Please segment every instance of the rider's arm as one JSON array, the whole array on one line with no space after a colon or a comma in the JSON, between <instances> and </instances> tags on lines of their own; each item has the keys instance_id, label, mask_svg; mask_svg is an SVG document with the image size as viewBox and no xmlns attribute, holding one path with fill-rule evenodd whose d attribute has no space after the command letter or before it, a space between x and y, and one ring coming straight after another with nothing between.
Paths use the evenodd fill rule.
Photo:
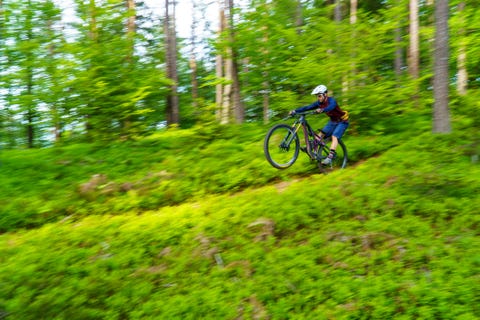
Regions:
<instances>
[{"instance_id":1,"label":"rider's arm","mask_svg":"<svg viewBox=\"0 0 480 320\"><path fill-rule=\"evenodd\" d=\"M337 104L334 98L330 97L329 96L327 102L328 102L327 106L323 109L322 108L322 112L328 112L334 110L337 105Z\"/></svg>"},{"instance_id":2,"label":"rider's arm","mask_svg":"<svg viewBox=\"0 0 480 320\"><path fill-rule=\"evenodd\" d=\"M296 113L303 112L315 109L320 107L320 103L317 101L309 105L302 107L298 108L294 110Z\"/></svg>"}]
</instances>

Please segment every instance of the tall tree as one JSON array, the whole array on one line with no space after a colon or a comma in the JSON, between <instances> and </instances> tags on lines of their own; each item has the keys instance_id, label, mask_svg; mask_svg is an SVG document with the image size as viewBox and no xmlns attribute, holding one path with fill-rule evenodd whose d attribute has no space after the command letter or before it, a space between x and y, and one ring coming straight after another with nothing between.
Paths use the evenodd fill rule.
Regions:
<instances>
[{"instance_id":1,"label":"tall tree","mask_svg":"<svg viewBox=\"0 0 480 320\"><path fill-rule=\"evenodd\" d=\"M448 68L449 52L449 32L448 23L449 11L448 0L435 0L435 41L434 64L434 81L433 85L434 89L434 99L433 126L433 132L440 133L449 133L451 129L449 109L448 105L449 101L449 72Z\"/></svg>"},{"instance_id":2,"label":"tall tree","mask_svg":"<svg viewBox=\"0 0 480 320\"><path fill-rule=\"evenodd\" d=\"M167 108L166 112L167 120L167 125L178 124L180 120L179 106L178 87L177 58L176 22L175 13L176 5L175 0L165 0L165 8L164 29L166 40L165 39L166 49L166 64L168 78L171 79L172 83L170 87L170 91L167 97Z\"/></svg>"},{"instance_id":3,"label":"tall tree","mask_svg":"<svg viewBox=\"0 0 480 320\"><path fill-rule=\"evenodd\" d=\"M241 48L237 60L243 63L242 71L240 74L242 81L242 86L249 92L249 113L257 116L267 123L272 114L270 108L270 98L272 94L271 88L274 77L270 72L273 62L271 58L276 56L276 54L271 54L274 50L276 36L271 34L275 28L273 26L278 18L276 15L278 11L277 4L270 1L262 0L257 1L252 1L243 18L236 27L237 32L235 40L237 47ZM297 3L296 17L295 21L296 33L299 37L301 29L299 15L300 11Z\"/></svg>"},{"instance_id":4,"label":"tall tree","mask_svg":"<svg viewBox=\"0 0 480 320\"><path fill-rule=\"evenodd\" d=\"M45 55L41 41L44 30L43 21L40 17L42 13L41 5L36 1L29 0L25 2L14 2L2 4L6 12L1 18L5 18L4 27L8 30L2 30L2 35L8 37L2 41L7 47L5 51L7 59L4 63L5 70L2 70L2 78L5 77L8 87L7 101L8 111L13 119L23 119L12 127L21 127L22 131L21 141L26 141L26 145L30 148L35 146L36 139L42 137L40 132L44 114L39 111L39 101L38 93L42 83L41 79L44 75L40 57Z\"/></svg>"},{"instance_id":5,"label":"tall tree","mask_svg":"<svg viewBox=\"0 0 480 320\"><path fill-rule=\"evenodd\" d=\"M343 19L342 14L342 0L335 0L334 18L334 19L336 22L340 22Z\"/></svg>"},{"instance_id":6,"label":"tall tree","mask_svg":"<svg viewBox=\"0 0 480 320\"><path fill-rule=\"evenodd\" d=\"M151 67L147 66L146 57L141 61L135 57L134 45L136 38L135 26L131 24L135 9L125 5L125 0L110 0L107 4L103 4L96 0L91 0L87 3L81 0L75 0L77 16L82 22L73 25L79 33L70 53L74 55L72 71L75 78L70 85L70 91L74 92L70 99L75 102L77 114L85 119L77 119L77 124L85 124L86 138L90 140L112 140L140 134L147 122L146 116L153 112L146 104L146 97L153 91L149 87L161 81L152 78ZM157 69L157 78L162 78ZM142 46L147 51L146 45L142 42ZM130 29L126 28L130 21Z\"/></svg>"},{"instance_id":7,"label":"tall tree","mask_svg":"<svg viewBox=\"0 0 480 320\"><path fill-rule=\"evenodd\" d=\"M45 73L41 88L39 92L42 101L49 108L49 117L45 123L49 123L49 129L53 128L54 141L58 143L60 140L64 125L63 121L64 115L64 102L61 97L61 93L64 88L64 83L65 77L62 70L59 70L59 67L62 63L62 53L60 52L64 46L65 40L63 34L57 30L61 19L61 15L60 11L55 5L53 1L49 0L43 2L42 8L42 15L39 17L44 24L44 34L42 38L42 44L46 53L45 55L39 57L44 65Z\"/></svg>"},{"instance_id":8,"label":"tall tree","mask_svg":"<svg viewBox=\"0 0 480 320\"><path fill-rule=\"evenodd\" d=\"M236 123L243 123L245 118L245 111L242 103L241 96L241 89L239 77L238 63L238 59L237 50L235 46L236 39L236 35L234 19L234 4L233 0L225 0L229 2L228 3L229 21L228 20L229 40L229 47L228 51L230 56L229 62L231 71L232 93L233 111L233 115Z\"/></svg>"},{"instance_id":9,"label":"tall tree","mask_svg":"<svg viewBox=\"0 0 480 320\"><path fill-rule=\"evenodd\" d=\"M217 56L216 74L219 79L217 86L217 105L220 105L220 123L225 124L230 123L233 118L236 123L243 123L245 115L244 108L241 100L239 75L238 74L237 55L235 45L235 30L233 14L234 14L234 7L233 0L220 0L220 28L219 32L220 38L219 52Z\"/></svg>"},{"instance_id":10,"label":"tall tree","mask_svg":"<svg viewBox=\"0 0 480 320\"><path fill-rule=\"evenodd\" d=\"M466 68L467 61L467 57L466 38L465 40L466 33L465 28L466 30L465 20L466 22L465 13L465 1L461 1L458 6L459 21L460 25L458 36L459 37L459 41L457 57L457 90L460 95L466 95L467 91L468 77L467 66Z\"/></svg>"},{"instance_id":11,"label":"tall tree","mask_svg":"<svg viewBox=\"0 0 480 320\"><path fill-rule=\"evenodd\" d=\"M224 94L225 90L223 81L224 77L224 55L219 47L217 49L215 67L217 80L216 85L216 109L217 120L221 123L228 123L229 108L229 104L224 101L229 96ZM225 9L222 0L219 0L219 22L218 37L220 38L224 33L226 28Z\"/></svg>"},{"instance_id":12,"label":"tall tree","mask_svg":"<svg viewBox=\"0 0 480 320\"><path fill-rule=\"evenodd\" d=\"M68 139L72 134L91 139L112 139L145 132L157 126L165 117L159 118L157 110L162 112L165 104L159 103L166 95L166 75L158 66L163 64L164 55L160 31L157 26L153 27L150 18L147 25L143 23L141 37L137 36L135 5L134 0L75 0L72 7L77 17L66 25L61 25L61 13L54 0L2 1L1 29L0 44L1 106L3 131L8 133L9 145L40 146L62 138L62 132L69 131L64 136Z\"/></svg>"},{"instance_id":13,"label":"tall tree","mask_svg":"<svg viewBox=\"0 0 480 320\"><path fill-rule=\"evenodd\" d=\"M351 0L350 3L350 22L353 26L357 21L357 12L358 0Z\"/></svg>"},{"instance_id":14,"label":"tall tree","mask_svg":"<svg viewBox=\"0 0 480 320\"><path fill-rule=\"evenodd\" d=\"M97 22L98 9L94 0L90 0L86 9L86 18L88 22L88 32L86 36L87 43L89 43L94 51L100 51L99 47L100 45L99 29ZM98 125L92 124L96 121L98 111L95 105L95 100L100 97L93 95L86 102L86 108L84 108L85 126L88 139L94 140L92 131L96 129L96 127L103 127L99 118ZM91 70L91 74L87 74L88 78L93 80L93 85L101 81L98 73L101 63L94 55L91 58L87 60L87 67ZM85 87L88 84L84 83Z\"/></svg>"},{"instance_id":15,"label":"tall tree","mask_svg":"<svg viewBox=\"0 0 480 320\"><path fill-rule=\"evenodd\" d=\"M128 77L134 68L134 58L135 44L136 22L136 8L134 0L125 0L126 10L126 55L125 53L126 67L125 73ZM132 125L134 110L134 106L130 104L127 108L128 110L122 118L122 134L124 138L129 136L129 132L131 129Z\"/></svg>"},{"instance_id":16,"label":"tall tree","mask_svg":"<svg viewBox=\"0 0 480 320\"><path fill-rule=\"evenodd\" d=\"M0 143L0 149L2 146L13 147L15 140L10 128L13 124L11 117L10 105L9 104L8 94L0 94L0 105L2 106L0 109L0 136L4 137ZM6 39L8 37L7 28L7 15L4 6L3 0L0 0L0 71L5 74L8 67ZM0 87L7 91L10 89L9 81L5 75L0 76Z\"/></svg>"},{"instance_id":17,"label":"tall tree","mask_svg":"<svg viewBox=\"0 0 480 320\"><path fill-rule=\"evenodd\" d=\"M301 34L301 27L302 27L304 23L303 10L302 0L297 0L295 14L295 22L296 30L297 34Z\"/></svg>"},{"instance_id":18,"label":"tall tree","mask_svg":"<svg viewBox=\"0 0 480 320\"><path fill-rule=\"evenodd\" d=\"M136 22L136 11L135 0L125 0L126 2L127 15L126 26L126 36L128 44L126 59L130 64L133 57L135 42Z\"/></svg>"},{"instance_id":19,"label":"tall tree","mask_svg":"<svg viewBox=\"0 0 480 320\"><path fill-rule=\"evenodd\" d=\"M196 0L192 0L192 11L193 11L191 28L190 43L190 52L189 63L191 74L191 80L192 106L197 114L198 110L199 86L197 77L198 71L196 52L197 46L197 41L196 30L199 22L196 15L197 10L198 6Z\"/></svg>"},{"instance_id":20,"label":"tall tree","mask_svg":"<svg viewBox=\"0 0 480 320\"><path fill-rule=\"evenodd\" d=\"M419 38L419 12L418 8L419 4L418 0L409 0L409 17L410 15L409 34L410 43L409 50L409 64L408 66L410 75L415 79L419 79L420 61Z\"/></svg>"},{"instance_id":21,"label":"tall tree","mask_svg":"<svg viewBox=\"0 0 480 320\"><path fill-rule=\"evenodd\" d=\"M353 79L355 78L356 74L356 65L355 63L357 46L356 45L357 34L356 30L357 18L357 13L358 1L356 0L351 0L350 3L350 15L351 35L351 39L352 45L350 46L351 50L351 78L349 82L347 79L347 86L352 88L355 84Z\"/></svg>"}]
</instances>

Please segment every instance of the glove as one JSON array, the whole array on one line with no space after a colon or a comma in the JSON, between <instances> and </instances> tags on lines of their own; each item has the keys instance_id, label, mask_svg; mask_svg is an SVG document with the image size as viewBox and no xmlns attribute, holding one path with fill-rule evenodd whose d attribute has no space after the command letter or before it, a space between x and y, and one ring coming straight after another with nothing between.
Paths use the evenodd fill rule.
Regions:
<instances>
[{"instance_id":1,"label":"glove","mask_svg":"<svg viewBox=\"0 0 480 320\"><path fill-rule=\"evenodd\" d=\"M296 112L297 111L293 110L289 112L289 116L292 116L296 114Z\"/></svg>"},{"instance_id":2,"label":"glove","mask_svg":"<svg viewBox=\"0 0 480 320\"><path fill-rule=\"evenodd\" d=\"M322 113L323 111L323 109L319 108L314 111L317 113Z\"/></svg>"}]
</instances>

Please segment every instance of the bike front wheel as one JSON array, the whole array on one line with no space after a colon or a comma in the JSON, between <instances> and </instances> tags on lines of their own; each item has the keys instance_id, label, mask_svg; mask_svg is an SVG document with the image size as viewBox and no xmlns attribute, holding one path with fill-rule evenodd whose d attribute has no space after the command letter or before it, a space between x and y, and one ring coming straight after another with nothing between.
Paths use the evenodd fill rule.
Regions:
<instances>
[{"instance_id":1,"label":"bike front wheel","mask_svg":"<svg viewBox=\"0 0 480 320\"><path fill-rule=\"evenodd\" d=\"M289 167L297 160L299 153L300 145L298 136L291 126L284 124L278 124L271 128L266 135L264 142L264 151L267 161L274 167L280 169L285 169Z\"/></svg>"}]
</instances>

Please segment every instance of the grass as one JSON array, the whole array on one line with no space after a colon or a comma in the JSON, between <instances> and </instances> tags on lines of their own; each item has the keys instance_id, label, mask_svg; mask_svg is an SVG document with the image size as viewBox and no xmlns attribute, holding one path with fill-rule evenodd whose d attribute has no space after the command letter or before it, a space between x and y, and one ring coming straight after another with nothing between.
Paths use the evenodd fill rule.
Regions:
<instances>
[{"instance_id":1,"label":"grass","mask_svg":"<svg viewBox=\"0 0 480 320\"><path fill-rule=\"evenodd\" d=\"M148 139L109 146L78 145L55 149L5 151L2 166L2 226L4 233L0 238L0 317L15 319L413 319L476 319L480 317L480 265L479 214L480 169L471 156L478 153L477 143L467 132L444 135L426 134L406 140L391 136L347 137L346 142L354 162L350 168L326 175L316 174L316 166L303 157L287 171L278 171L267 164L261 151L264 126L248 126L167 132ZM106 177L86 193L79 190L97 174Z\"/></svg>"}]
</instances>

